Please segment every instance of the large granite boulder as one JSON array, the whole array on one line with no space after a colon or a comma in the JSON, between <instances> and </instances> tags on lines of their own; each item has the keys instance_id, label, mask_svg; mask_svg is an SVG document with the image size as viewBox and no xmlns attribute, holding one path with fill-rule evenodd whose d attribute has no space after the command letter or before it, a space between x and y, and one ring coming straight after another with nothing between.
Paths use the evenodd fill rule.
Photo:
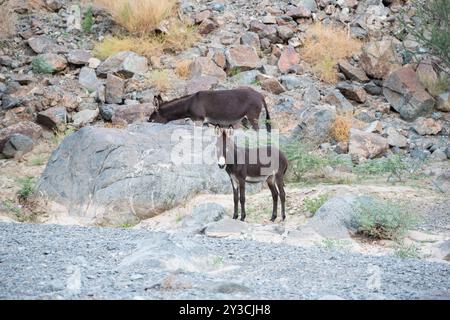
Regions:
<instances>
[{"instance_id":1,"label":"large granite boulder","mask_svg":"<svg viewBox=\"0 0 450 320\"><path fill-rule=\"evenodd\" d=\"M91 127L85 127L64 139L60 145L53 153L37 185L37 190L50 199L66 207L70 216L84 224L115 225L137 221L154 216L181 203L196 194L202 192L231 192L229 179L225 171L218 168L215 158L215 137L210 128L209 135L201 135L209 129L180 125L166 125L145 123L132 125L123 130ZM179 162L181 158L190 159L192 164Z\"/></svg>"}]
</instances>

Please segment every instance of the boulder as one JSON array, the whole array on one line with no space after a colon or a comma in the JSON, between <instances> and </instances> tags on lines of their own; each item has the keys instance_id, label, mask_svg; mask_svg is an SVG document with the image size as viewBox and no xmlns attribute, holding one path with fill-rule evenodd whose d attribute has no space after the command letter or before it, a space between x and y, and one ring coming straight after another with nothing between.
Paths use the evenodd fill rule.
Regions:
<instances>
[{"instance_id":1,"label":"boulder","mask_svg":"<svg viewBox=\"0 0 450 320\"><path fill-rule=\"evenodd\" d=\"M307 7L303 6L290 6L287 8L286 15L293 18L294 19L303 18L307 18L311 17L311 12Z\"/></svg>"},{"instance_id":2,"label":"boulder","mask_svg":"<svg viewBox=\"0 0 450 320\"><path fill-rule=\"evenodd\" d=\"M209 76L214 77L221 81L225 80L226 74L224 70L217 66L217 64L213 62L210 58L206 57L198 57L190 64L189 69L190 78L202 76Z\"/></svg>"},{"instance_id":3,"label":"boulder","mask_svg":"<svg viewBox=\"0 0 450 320\"><path fill-rule=\"evenodd\" d=\"M253 47L246 45L234 45L226 50L225 54L227 62L227 69L231 70L238 69L242 71L259 68L262 64L260 59L256 51Z\"/></svg>"},{"instance_id":4,"label":"boulder","mask_svg":"<svg viewBox=\"0 0 450 320\"><path fill-rule=\"evenodd\" d=\"M243 234L248 233L249 229L250 229L248 224L239 220L235 220L227 217L225 218L213 223L210 223L206 228L204 232L206 236L211 237L215 237L219 238L226 237L238 237Z\"/></svg>"},{"instance_id":5,"label":"boulder","mask_svg":"<svg viewBox=\"0 0 450 320\"><path fill-rule=\"evenodd\" d=\"M285 73L289 72L293 66L297 65L300 61L300 59L299 55L293 47L289 46L286 46L282 51L279 59L277 64L280 71L280 72Z\"/></svg>"},{"instance_id":6,"label":"boulder","mask_svg":"<svg viewBox=\"0 0 450 320\"><path fill-rule=\"evenodd\" d=\"M209 10L203 10L203 11L196 13L194 19L195 23L198 24L202 23L205 20L210 18L212 14L213 13Z\"/></svg>"},{"instance_id":7,"label":"boulder","mask_svg":"<svg viewBox=\"0 0 450 320\"><path fill-rule=\"evenodd\" d=\"M420 135L435 135L439 133L442 129L442 125L440 121L429 118L420 117L414 122L413 126L414 130Z\"/></svg>"},{"instance_id":8,"label":"boulder","mask_svg":"<svg viewBox=\"0 0 450 320\"><path fill-rule=\"evenodd\" d=\"M44 111L39 112L37 115L36 122L52 130L55 129L61 129L63 125L65 125L68 121L68 115L65 107L52 107Z\"/></svg>"},{"instance_id":9,"label":"boulder","mask_svg":"<svg viewBox=\"0 0 450 320\"><path fill-rule=\"evenodd\" d=\"M112 73L119 74L125 78L131 78L135 74L143 74L148 71L148 62L147 58L140 56L134 52L128 51L122 51L118 53L111 56L101 63L96 70L97 74L101 77L106 77L108 73Z\"/></svg>"},{"instance_id":10,"label":"boulder","mask_svg":"<svg viewBox=\"0 0 450 320\"><path fill-rule=\"evenodd\" d=\"M443 93L442 93L437 96L437 100L436 109L442 111L446 112L450 112L450 91L448 91Z\"/></svg>"},{"instance_id":11,"label":"boulder","mask_svg":"<svg viewBox=\"0 0 450 320\"><path fill-rule=\"evenodd\" d=\"M218 84L218 80L216 77L208 76L197 76L187 81L185 88L186 88L185 94L187 95L195 93L199 91L208 90L212 89L214 86Z\"/></svg>"},{"instance_id":12,"label":"boulder","mask_svg":"<svg viewBox=\"0 0 450 320\"><path fill-rule=\"evenodd\" d=\"M240 72L239 73L235 75L230 78L230 82L234 83L235 85L239 85L246 86L254 84L257 79L257 77L261 75L259 71L257 70L250 70L246 71Z\"/></svg>"},{"instance_id":13,"label":"boulder","mask_svg":"<svg viewBox=\"0 0 450 320\"><path fill-rule=\"evenodd\" d=\"M88 65L90 60L91 60L92 56L89 51L81 50L77 50L79 49L75 50L71 50L68 52L67 59L69 63L76 65Z\"/></svg>"},{"instance_id":14,"label":"boulder","mask_svg":"<svg viewBox=\"0 0 450 320\"><path fill-rule=\"evenodd\" d=\"M42 134L42 128L38 125L32 122L28 121L23 121L10 126L0 130L0 150L2 150L5 144L13 134L18 134L24 135L29 137L33 140L37 140Z\"/></svg>"},{"instance_id":15,"label":"boulder","mask_svg":"<svg viewBox=\"0 0 450 320\"><path fill-rule=\"evenodd\" d=\"M64 56L53 53L45 53L37 56L33 61L33 66L36 66L37 64L44 65L46 70L47 68L49 72L53 73L58 72L64 70L67 66L67 61L65 57Z\"/></svg>"},{"instance_id":16,"label":"boulder","mask_svg":"<svg viewBox=\"0 0 450 320\"><path fill-rule=\"evenodd\" d=\"M374 158L383 154L387 151L389 146L387 139L375 133L371 133L356 129L350 129L349 150L349 154L359 160L364 159L370 159Z\"/></svg>"},{"instance_id":17,"label":"boulder","mask_svg":"<svg viewBox=\"0 0 450 320\"><path fill-rule=\"evenodd\" d=\"M300 139L306 141L304 142L312 143L316 145L326 142L330 140L330 131L334 122L336 118L336 107L329 105L320 105L318 106L309 106L303 109L300 114L300 122L298 126L298 135Z\"/></svg>"},{"instance_id":18,"label":"boulder","mask_svg":"<svg viewBox=\"0 0 450 320\"><path fill-rule=\"evenodd\" d=\"M412 120L432 110L435 102L431 95L427 93L414 70L409 64L391 73L384 83L383 92L384 95L390 104L400 115L404 120Z\"/></svg>"},{"instance_id":19,"label":"boulder","mask_svg":"<svg viewBox=\"0 0 450 320\"><path fill-rule=\"evenodd\" d=\"M42 35L34 37L28 39L27 42L30 47L35 53L39 54L51 52L52 47L56 45L55 44L53 40L47 36L45 35Z\"/></svg>"},{"instance_id":20,"label":"boulder","mask_svg":"<svg viewBox=\"0 0 450 320\"><path fill-rule=\"evenodd\" d=\"M181 223L183 228L193 233L202 233L205 229L209 223L215 222L221 220L226 214L226 209L219 204L215 203L203 203L198 205L193 209L191 214L186 216Z\"/></svg>"},{"instance_id":21,"label":"boulder","mask_svg":"<svg viewBox=\"0 0 450 320\"><path fill-rule=\"evenodd\" d=\"M360 82L365 82L369 81L369 79L364 71L360 68L352 66L349 62L345 61L343 61L339 63L339 68L344 75L345 75L348 80L352 80Z\"/></svg>"},{"instance_id":22,"label":"boulder","mask_svg":"<svg viewBox=\"0 0 450 320\"><path fill-rule=\"evenodd\" d=\"M401 66L401 59L394 49L394 45L393 41L389 40L380 40L382 41L368 42L363 48L359 63L360 67L366 72L366 74L373 78L380 79L384 79L394 70Z\"/></svg>"},{"instance_id":23,"label":"boulder","mask_svg":"<svg viewBox=\"0 0 450 320\"><path fill-rule=\"evenodd\" d=\"M100 114L103 119L107 121L110 121L114 124L121 125L125 125L136 122L146 122L154 110L153 104L149 103L143 104L121 105L108 105L108 104L100 106Z\"/></svg>"},{"instance_id":24,"label":"boulder","mask_svg":"<svg viewBox=\"0 0 450 320\"><path fill-rule=\"evenodd\" d=\"M318 11L318 9L317 5L316 0L299 0L297 4L297 6L301 6L313 13Z\"/></svg>"},{"instance_id":25,"label":"boulder","mask_svg":"<svg viewBox=\"0 0 450 320\"><path fill-rule=\"evenodd\" d=\"M33 149L34 145L34 141L29 137L25 135L19 134L14 134L10 136L8 140L5 144L2 151L3 155L7 158L19 158Z\"/></svg>"},{"instance_id":26,"label":"boulder","mask_svg":"<svg viewBox=\"0 0 450 320\"><path fill-rule=\"evenodd\" d=\"M218 27L216 23L210 19L204 19L198 27L198 32L203 35L209 34L210 33L216 29Z\"/></svg>"},{"instance_id":27,"label":"boulder","mask_svg":"<svg viewBox=\"0 0 450 320\"><path fill-rule=\"evenodd\" d=\"M122 103L125 87L125 80L120 77L116 76L112 74L108 74L106 79L105 88L105 97L106 103L111 104L118 104Z\"/></svg>"},{"instance_id":28,"label":"boulder","mask_svg":"<svg viewBox=\"0 0 450 320\"><path fill-rule=\"evenodd\" d=\"M333 105L336 107L336 111L340 114L344 114L353 112L353 106L344 96L339 90L333 89L328 92L328 93L323 99L322 101L328 104Z\"/></svg>"},{"instance_id":29,"label":"boulder","mask_svg":"<svg viewBox=\"0 0 450 320\"><path fill-rule=\"evenodd\" d=\"M80 69L79 77L79 81L80 85L84 87L86 89L93 92L97 90L102 84L100 80L97 77L95 70L89 67L84 67Z\"/></svg>"},{"instance_id":30,"label":"boulder","mask_svg":"<svg viewBox=\"0 0 450 320\"><path fill-rule=\"evenodd\" d=\"M180 204L200 192L218 192L222 193L231 191L229 179L225 171L218 168L215 153L206 146L203 160L191 148L191 142L205 146L215 145L215 137L211 130L178 125L145 123L131 125L124 129L111 129L95 127L85 127L66 137L50 157L46 168L37 184L36 189L50 199L68 208L68 215L88 224L113 225L117 226L127 222L149 218ZM194 130L209 131L209 135L194 134Z\"/></svg>"},{"instance_id":31,"label":"boulder","mask_svg":"<svg viewBox=\"0 0 450 320\"><path fill-rule=\"evenodd\" d=\"M293 37L294 33L291 27L287 26L278 26L277 29L278 35L283 41L287 41Z\"/></svg>"},{"instance_id":32,"label":"boulder","mask_svg":"<svg viewBox=\"0 0 450 320\"><path fill-rule=\"evenodd\" d=\"M392 146L402 148L406 147L408 144L407 138L398 132L395 128L391 127L390 126L387 130L387 136L388 134L387 140L389 145Z\"/></svg>"},{"instance_id":33,"label":"boulder","mask_svg":"<svg viewBox=\"0 0 450 320\"><path fill-rule=\"evenodd\" d=\"M257 33L249 31L243 34L240 39L240 43L243 45L250 46L254 48L256 49L254 50L259 50L261 45L260 43L260 39Z\"/></svg>"},{"instance_id":34,"label":"boulder","mask_svg":"<svg viewBox=\"0 0 450 320\"><path fill-rule=\"evenodd\" d=\"M274 94L280 94L286 91L286 90L279 81L275 78L267 78L269 79L262 80L261 83L261 88Z\"/></svg>"},{"instance_id":35,"label":"boulder","mask_svg":"<svg viewBox=\"0 0 450 320\"><path fill-rule=\"evenodd\" d=\"M74 114L72 118L74 127L81 127L93 122L98 116L99 114L99 110L97 109L91 110L93 109L85 109Z\"/></svg>"},{"instance_id":36,"label":"boulder","mask_svg":"<svg viewBox=\"0 0 450 320\"><path fill-rule=\"evenodd\" d=\"M278 43L279 41L277 30L275 26L262 23L256 20L252 20L249 27L249 31L257 33L260 39L267 39L269 42L269 46L271 41L273 43Z\"/></svg>"},{"instance_id":37,"label":"boulder","mask_svg":"<svg viewBox=\"0 0 450 320\"><path fill-rule=\"evenodd\" d=\"M347 98L351 100L353 100L359 103L363 103L365 102L367 98L367 94L363 87L361 87L352 83L346 82L339 82L336 86L337 89Z\"/></svg>"}]
</instances>

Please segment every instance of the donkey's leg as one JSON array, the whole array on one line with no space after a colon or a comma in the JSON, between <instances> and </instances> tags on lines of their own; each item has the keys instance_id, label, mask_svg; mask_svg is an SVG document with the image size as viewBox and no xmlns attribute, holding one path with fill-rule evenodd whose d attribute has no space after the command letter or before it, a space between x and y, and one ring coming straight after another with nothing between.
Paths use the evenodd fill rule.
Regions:
<instances>
[{"instance_id":1,"label":"donkey's leg","mask_svg":"<svg viewBox=\"0 0 450 320\"><path fill-rule=\"evenodd\" d=\"M270 176L267 181L269 188L272 194L273 202L273 209L272 216L270 220L273 222L274 222L277 216L277 208L278 196L278 192L274 182L274 176Z\"/></svg>"},{"instance_id":2,"label":"donkey's leg","mask_svg":"<svg viewBox=\"0 0 450 320\"><path fill-rule=\"evenodd\" d=\"M256 118L250 118L249 121L251 124L252 128L256 131L260 130L259 129L258 119Z\"/></svg>"},{"instance_id":3,"label":"donkey's leg","mask_svg":"<svg viewBox=\"0 0 450 320\"><path fill-rule=\"evenodd\" d=\"M230 177L231 182L233 190L233 196L234 206L234 210L233 219L237 219L238 217L238 211L239 193L238 186L235 186L235 183L234 183L232 178Z\"/></svg>"},{"instance_id":4,"label":"donkey's leg","mask_svg":"<svg viewBox=\"0 0 450 320\"><path fill-rule=\"evenodd\" d=\"M275 180L278 190L281 202L281 212L282 218L284 221L286 217L285 212L285 196L284 183L284 179L283 175L277 174L276 173Z\"/></svg>"},{"instance_id":5,"label":"donkey's leg","mask_svg":"<svg viewBox=\"0 0 450 320\"><path fill-rule=\"evenodd\" d=\"M246 216L245 209L245 179L239 179L239 193L241 208L241 221L244 221Z\"/></svg>"}]
</instances>

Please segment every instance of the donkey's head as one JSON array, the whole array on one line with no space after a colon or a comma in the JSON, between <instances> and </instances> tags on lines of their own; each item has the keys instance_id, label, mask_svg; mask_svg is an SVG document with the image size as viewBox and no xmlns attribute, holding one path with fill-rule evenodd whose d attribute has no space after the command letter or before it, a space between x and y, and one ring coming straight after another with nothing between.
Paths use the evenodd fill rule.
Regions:
<instances>
[{"instance_id":1,"label":"donkey's head","mask_svg":"<svg viewBox=\"0 0 450 320\"><path fill-rule=\"evenodd\" d=\"M164 103L160 95L156 95L155 97L154 95L154 102L155 108L154 112L150 115L148 122L159 123L160 123L164 124L168 122L168 119L161 114L161 105Z\"/></svg>"},{"instance_id":2,"label":"donkey's head","mask_svg":"<svg viewBox=\"0 0 450 320\"><path fill-rule=\"evenodd\" d=\"M215 131L217 138L216 149L219 169L223 169L227 163L232 163L234 154L233 149L234 145L233 136L233 128L231 127L228 129L220 128L219 126L215 126Z\"/></svg>"}]
</instances>

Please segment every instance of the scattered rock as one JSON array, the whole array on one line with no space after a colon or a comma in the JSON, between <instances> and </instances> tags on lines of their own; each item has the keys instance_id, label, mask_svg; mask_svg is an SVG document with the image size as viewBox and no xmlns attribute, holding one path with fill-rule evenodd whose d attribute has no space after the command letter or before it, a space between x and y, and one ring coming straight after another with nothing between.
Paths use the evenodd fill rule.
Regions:
<instances>
[{"instance_id":1,"label":"scattered rock","mask_svg":"<svg viewBox=\"0 0 450 320\"><path fill-rule=\"evenodd\" d=\"M238 69L242 71L258 68L262 66L261 62L258 56L256 51L253 47L246 45L234 45L226 50L225 53L227 61L227 70L233 70Z\"/></svg>"},{"instance_id":2,"label":"scattered rock","mask_svg":"<svg viewBox=\"0 0 450 320\"><path fill-rule=\"evenodd\" d=\"M269 78L262 81L261 82L261 88L274 94L279 94L285 92L286 90L278 80L274 78Z\"/></svg>"},{"instance_id":3,"label":"scattered rock","mask_svg":"<svg viewBox=\"0 0 450 320\"><path fill-rule=\"evenodd\" d=\"M100 86L102 84L97 77L95 70L91 68L87 67L83 67L80 71L79 76L79 84L88 90L93 92L97 90Z\"/></svg>"},{"instance_id":4,"label":"scattered rock","mask_svg":"<svg viewBox=\"0 0 450 320\"><path fill-rule=\"evenodd\" d=\"M196 233L202 233L206 227L209 223L218 221L222 219L226 215L226 211L224 207L216 203L202 203L194 208L191 214L182 219L182 226L191 232Z\"/></svg>"},{"instance_id":5,"label":"scattered rock","mask_svg":"<svg viewBox=\"0 0 450 320\"><path fill-rule=\"evenodd\" d=\"M349 150L349 154L353 156L357 159L370 159L374 158L383 154L387 151L389 145L387 139L377 134L361 131L362 130L352 128L350 131Z\"/></svg>"},{"instance_id":6,"label":"scattered rock","mask_svg":"<svg viewBox=\"0 0 450 320\"><path fill-rule=\"evenodd\" d=\"M75 65L87 65L91 62L90 61L92 58L91 54L87 51L83 50L72 50L68 52L67 58L68 62Z\"/></svg>"},{"instance_id":7,"label":"scattered rock","mask_svg":"<svg viewBox=\"0 0 450 320\"><path fill-rule=\"evenodd\" d=\"M335 89L333 89L328 92L328 94L323 98L323 102L336 106L336 111L339 113L343 114L348 113L353 111L353 106L344 96L341 92Z\"/></svg>"},{"instance_id":8,"label":"scattered rock","mask_svg":"<svg viewBox=\"0 0 450 320\"><path fill-rule=\"evenodd\" d=\"M217 28L217 24L211 20L210 19L206 19L202 21L202 22L198 27L198 32L203 35L209 34Z\"/></svg>"},{"instance_id":9,"label":"scattered rock","mask_svg":"<svg viewBox=\"0 0 450 320\"><path fill-rule=\"evenodd\" d=\"M90 109L85 109L74 114L72 118L74 127L81 127L93 122L98 116L99 114L99 110L97 109L92 110Z\"/></svg>"},{"instance_id":10,"label":"scattered rock","mask_svg":"<svg viewBox=\"0 0 450 320\"><path fill-rule=\"evenodd\" d=\"M20 105L21 101L18 97L16 97L9 95L3 95L2 98L2 108L3 110L7 110L12 109Z\"/></svg>"},{"instance_id":11,"label":"scattered rock","mask_svg":"<svg viewBox=\"0 0 450 320\"><path fill-rule=\"evenodd\" d=\"M388 134L387 140L389 145L392 146L402 148L406 147L408 143L406 137L405 137L399 133L398 132L395 128L391 127L390 126L387 130L387 136Z\"/></svg>"},{"instance_id":12,"label":"scattered rock","mask_svg":"<svg viewBox=\"0 0 450 320\"><path fill-rule=\"evenodd\" d=\"M329 105L320 105L318 106L310 106L305 108L300 114L300 122L298 126L299 131L298 134L299 138L308 142L309 143L313 143L317 145L326 142L330 139L330 131L336 117L336 107Z\"/></svg>"},{"instance_id":13,"label":"scattered rock","mask_svg":"<svg viewBox=\"0 0 450 320\"><path fill-rule=\"evenodd\" d=\"M243 45L254 47L256 51L260 49L260 39L257 33L248 31L250 32L246 32L241 36L240 41L240 43Z\"/></svg>"},{"instance_id":14,"label":"scattered rock","mask_svg":"<svg viewBox=\"0 0 450 320\"><path fill-rule=\"evenodd\" d=\"M237 237L247 232L249 228L247 223L232 219L226 218L214 223L210 223L206 228L204 232L206 236L213 237Z\"/></svg>"},{"instance_id":15,"label":"scattered rock","mask_svg":"<svg viewBox=\"0 0 450 320\"><path fill-rule=\"evenodd\" d=\"M118 74L125 78L131 78L135 74L143 74L148 71L148 62L147 58L140 56L134 52L128 51L122 51L118 53L111 56L101 63L96 70L98 75L101 77L106 77L108 73Z\"/></svg>"},{"instance_id":16,"label":"scattered rock","mask_svg":"<svg viewBox=\"0 0 450 320\"><path fill-rule=\"evenodd\" d=\"M288 73L291 68L299 63L300 59L299 55L293 47L289 46L287 46L282 50L281 55L279 59L277 64L279 69L282 73Z\"/></svg>"},{"instance_id":17,"label":"scattered rock","mask_svg":"<svg viewBox=\"0 0 450 320\"><path fill-rule=\"evenodd\" d=\"M67 66L67 61L65 57L64 56L52 53L45 53L38 55L35 59L35 61L40 61L50 68L52 73L58 72L64 70Z\"/></svg>"},{"instance_id":18,"label":"scattered rock","mask_svg":"<svg viewBox=\"0 0 450 320\"><path fill-rule=\"evenodd\" d=\"M34 145L34 141L28 136L20 134L12 134L7 141L4 146L2 151L3 155L7 158L19 158L33 149Z\"/></svg>"},{"instance_id":19,"label":"scattered rock","mask_svg":"<svg viewBox=\"0 0 450 320\"><path fill-rule=\"evenodd\" d=\"M214 77L221 81L225 80L226 76L226 72L216 65L210 58L206 57L198 57L190 64L189 68L190 78L194 78L202 76L207 76Z\"/></svg>"},{"instance_id":20,"label":"scattered rock","mask_svg":"<svg viewBox=\"0 0 450 320\"><path fill-rule=\"evenodd\" d=\"M339 82L336 86L337 89L347 98L351 100L353 100L360 103L364 103L366 101L367 97L366 91L361 87L352 83L344 82Z\"/></svg>"},{"instance_id":21,"label":"scattered rock","mask_svg":"<svg viewBox=\"0 0 450 320\"><path fill-rule=\"evenodd\" d=\"M36 122L43 125L49 129L61 129L63 125L65 125L68 121L68 115L66 109L63 107L53 107L43 111L39 112L37 115Z\"/></svg>"},{"instance_id":22,"label":"scattered rock","mask_svg":"<svg viewBox=\"0 0 450 320\"><path fill-rule=\"evenodd\" d=\"M363 48L359 63L362 68L370 77L378 79L384 79L393 71L401 66L401 60L399 56L394 49L394 45L393 41L389 40L382 40L377 42L370 42L366 44Z\"/></svg>"},{"instance_id":23,"label":"scattered rock","mask_svg":"<svg viewBox=\"0 0 450 320\"><path fill-rule=\"evenodd\" d=\"M434 100L425 90L414 70L409 64L391 73L384 83L383 94L394 109L399 112L401 117L406 120L412 120L425 113L431 111L434 105Z\"/></svg>"},{"instance_id":24,"label":"scattered rock","mask_svg":"<svg viewBox=\"0 0 450 320\"><path fill-rule=\"evenodd\" d=\"M196 24L199 24L205 20L211 18L212 12L209 10L204 10L202 11L197 13L194 18Z\"/></svg>"},{"instance_id":25,"label":"scattered rock","mask_svg":"<svg viewBox=\"0 0 450 320\"><path fill-rule=\"evenodd\" d=\"M354 80L360 82L365 82L369 81L369 79L366 74L363 70L357 67L352 66L351 64L346 61L343 61L339 63L339 67L342 72L346 77L346 78L350 80Z\"/></svg>"},{"instance_id":26,"label":"scattered rock","mask_svg":"<svg viewBox=\"0 0 450 320\"><path fill-rule=\"evenodd\" d=\"M41 35L39 36L33 37L28 39L27 42L28 44L35 53L39 54L51 52L51 49L55 46L55 42L52 39L45 35Z\"/></svg>"},{"instance_id":27,"label":"scattered rock","mask_svg":"<svg viewBox=\"0 0 450 320\"><path fill-rule=\"evenodd\" d=\"M292 29L288 26L278 26L277 29L278 35L282 40L287 41L293 37L294 33Z\"/></svg>"},{"instance_id":28,"label":"scattered rock","mask_svg":"<svg viewBox=\"0 0 450 320\"><path fill-rule=\"evenodd\" d=\"M307 18L311 17L311 11L304 6L291 6L287 8L286 15L291 17L294 19L303 18Z\"/></svg>"},{"instance_id":29,"label":"scattered rock","mask_svg":"<svg viewBox=\"0 0 450 320\"><path fill-rule=\"evenodd\" d=\"M123 100L124 91L125 87L125 80L120 77L116 76L112 74L108 74L106 79L105 88L105 95L106 103L111 104L121 104Z\"/></svg>"},{"instance_id":30,"label":"scattered rock","mask_svg":"<svg viewBox=\"0 0 450 320\"><path fill-rule=\"evenodd\" d=\"M185 94L192 94L198 92L198 91L209 90L211 89L218 84L218 78L210 76L197 76L187 81L185 88L186 88Z\"/></svg>"},{"instance_id":31,"label":"scattered rock","mask_svg":"<svg viewBox=\"0 0 450 320\"><path fill-rule=\"evenodd\" d=\"M440 149L436 149L431 155L430 157L432 160L439 161L445 161L447 160L447 156L445 152L444 151Z\"/></svg>"},{"instance_id":32,"label":"scattered rock","mask_svg":"<svg viewBox=\"0 0 450 320\"><path fill-rule=\"evenodd\" d=\"M414 123L413 127L416 132L420 135L435 135L439 133L442 129L442 126L440 122L430 118L419 117Z\"/></svg>"},{"instance_id":33,"label":"scattered rock","mask_svg":"<svg viewBox=\"0 0 450 320\"><path fill-rule=\"evenodd\" d=\"M10 126L0 130L0 150L2 150L5 144L13 134L18 134L24 135L29 137L33 140L37 140L42 134L42 128L38 125L32 122L28 121L23 121Z\"/></svg>"},{"instance_id":34,"label":"scattered rock","mask_svg":"<svg viewBox=\"0 0 450 320\"><path fill-rule=\"evenodd\" d=\"M436 109L442 111L446 112L450 112L450 91L448 91L443 93L442 93L437 96L437 102Z\"/></svg>"}]
</instances>

